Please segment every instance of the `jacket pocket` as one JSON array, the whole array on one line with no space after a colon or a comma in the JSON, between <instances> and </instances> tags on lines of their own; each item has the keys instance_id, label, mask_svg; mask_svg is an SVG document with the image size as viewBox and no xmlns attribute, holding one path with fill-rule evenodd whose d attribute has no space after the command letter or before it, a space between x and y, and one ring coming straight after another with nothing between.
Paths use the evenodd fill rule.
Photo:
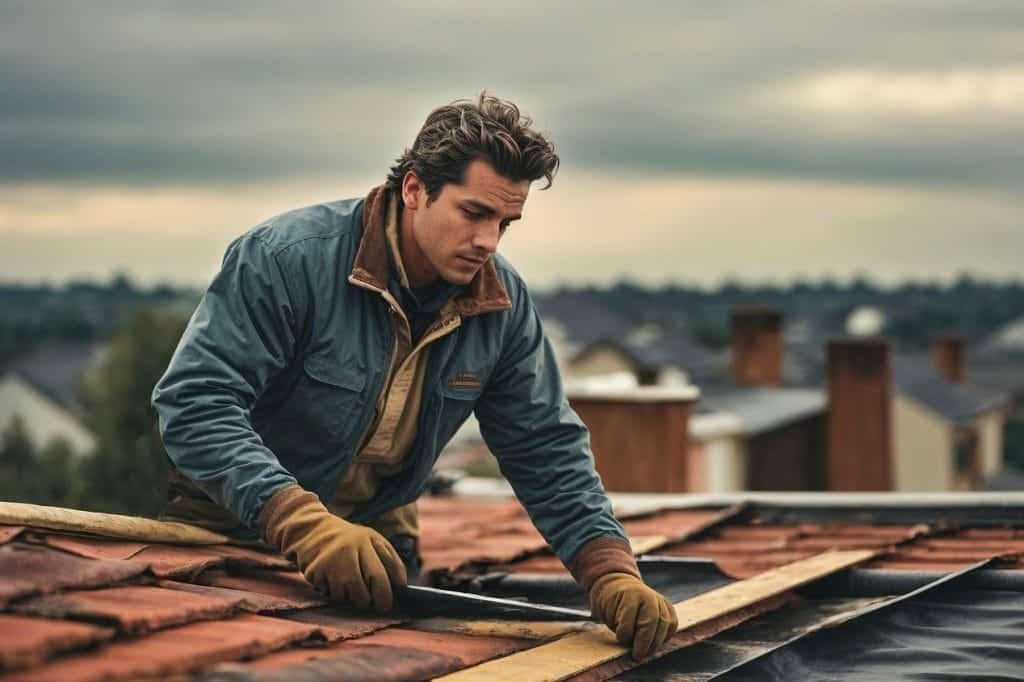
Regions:
<instances>
[{"instance_id":1,"label":"jacket pocket","mask_svg":"<svg viewBox=\"0 0 1024 682\"><path fill-rule=\"evenodd\" d=\"M332 386L358 392L364 388L366 380L365 372L361 372L349 367L342 366L338 363L320 355L311 355L306 358L303 365L306 375L315 381Z\"/></svg>"},{"instance_id":2,"label":"jacket pocket","mask_svg":"<svg viewBox=\"0 0 1024 682\"><path fill-rule=\"evenodd\" d=\"M478 384L471 386L450 383L446 383L441 386L440 391L443 401L439 426L439 444L446 445L472 413L476 403L482 394L483 386Z\"/></svg>"},{"instance_id":3,"label":"jacket pocket","mask_svg":"<svg viewBox=\"0 0 1024 682\"><path fill-rule=\"evenodd\" d=\"M304 468L306 464L314 460L325 463L325 458L341 457L354 446L352 442L362 432L361 423L367 398L365 394L367 378L363 372L344 365L330 356L312 355L306 357L290 395L285 398L268 429L269 444L284 465L295 473L293 467Z\"/></svg>"}]
</instances>

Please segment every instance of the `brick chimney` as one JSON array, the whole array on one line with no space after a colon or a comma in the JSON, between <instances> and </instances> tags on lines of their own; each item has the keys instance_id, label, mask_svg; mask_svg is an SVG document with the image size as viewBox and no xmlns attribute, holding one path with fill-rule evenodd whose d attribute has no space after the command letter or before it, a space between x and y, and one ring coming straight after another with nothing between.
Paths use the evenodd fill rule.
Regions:
<instances>
[{"instance_id":1,"label":"brick chimney","mask_svg":"<svg viewBox=\"0 0 1024 682\"><path fill-rule=\"evenodd\" d=\"M736 384L746 386L774 386L781 383L782 373L782 313L775 309L758 306L746 306L733 309L731 317L732 341L732 373Z\"/></svg>"},{"instance_id":2,"label":"brick chimney","mask_svg":"<svg viewBox=\"0 0 1024 682\"><path fill-rule=\"evenodd\" d=\"M829 407L827 437L826 486L829 491L887 491L892 489L890 404L892 400L888 343L883 339L869 339L845 339L828 342L827 353Z\"/></svg>"},{"instance_id":3,"label":"brick chimney","mask_svg":"<svg viewBox=\"0 0 1024 682\"><path fill-rule=\"evenodd\" d=\"M578 392L569 395L571 405L590 430L595 465L607 490L622 492L684 492L688 490L687 472L690 467L688 423L692 408L700 393L694 386L667 387L641 386L627 390Z\"/></svg>"},{"instance_id":4,"label":"brick chimney","mask_svg":"<svg viewBox=\"0 0 1024 682\"><path fill-rule=\"evenodd\" d=\"M932 362L935 369L940 375L953 382L960 383L964 381L966 372L965 351L965 342L962 337L954 335L949 335L938 338L933 344L931 351Z\"/></svg>"}]
</instances>

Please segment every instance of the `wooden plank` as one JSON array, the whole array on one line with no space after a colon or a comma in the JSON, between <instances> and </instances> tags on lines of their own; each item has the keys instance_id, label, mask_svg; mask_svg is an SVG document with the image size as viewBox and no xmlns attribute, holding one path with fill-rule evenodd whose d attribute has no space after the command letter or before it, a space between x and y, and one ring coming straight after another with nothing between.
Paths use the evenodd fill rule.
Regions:
<instances>
[{"instance_id":1,"label":"wooden plank","mask_svg":"<svg viewBox=\"0 0 1024 682\"><path fill-rule=\"evenodd\" d=\"M670 541L670 537L663 535L645 535L643 536L633 536L629 537L629 541L633 555L640 555L648 553L665 545Z\"/></svg>"},{"instance_id":2,"label":"wooden plank","mask_svg":"<svg viewBox=\"0 0 1024 682\"><path fill-rule=\"evenodd\" d=\"M406 627L417 630L429 632L446 632L466 635L508 637L520 639L549 640L569 634L604 627L591 621L531 621L509 620L466 620L443 617L433 617L411 621Z\"/></svg>"},{"instance_id":3,"label":"wooden plank","mask_svg":"<svg viewBox=\"0 0 1024 682\"><path fill-rule=\"evenodd\" d=\"M607 627L594 630L567 636L559 640L439 678L453 682L554 682L573 676L614 659L628 654L628 650L620 645ZM771 570L748 579L727 585L675 604L681 631L691 629L711 620L778 596L816 579L868 560L876 555L875 550L856 550L827 552Z\"/></svg>"},{"instance_id":4,"label":"wooden plank","mask_svg":"<svg viewBox=\"0 0 1024 682\"><path fill-rule=\"evenodd\" d=\"M0 524L8 524L62 531L76 532L116 539L205 545L210 544L223 544L229 541L226 536L184 523L159 521L140 517L84 511L80 510L12 502L0 502Z\"/></svg>"}]
</instances>

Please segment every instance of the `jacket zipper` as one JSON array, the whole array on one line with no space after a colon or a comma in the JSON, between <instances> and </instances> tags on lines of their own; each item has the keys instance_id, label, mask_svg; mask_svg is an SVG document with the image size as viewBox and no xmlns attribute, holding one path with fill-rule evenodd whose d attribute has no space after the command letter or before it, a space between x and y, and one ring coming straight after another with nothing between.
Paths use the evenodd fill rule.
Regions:
<instances>
[{"instance_id":1,"label":"jacket zipper","mask_svg":"<svg viewBox=\"0 0 1024 682\"><path fill-rule=\"evenodd\" d=\"M398 343L398 330L394 328L391 357L385 373L385 378L380 390L372 403L376 415L367 424L360 436L350 457L351 462L367 444L366 440L370 434L376 431L383 416L383 409L379 408L382 399L390 389L390 384L394 377L392 370L397 374L411 358L428 344L445 336L461 326L461 316L456 314L434 323L427 331L421 340L410 351L399 367L394 368ZM350 276L347 281L357 286L379 294L386 302L392 315L400 317L411 339L411 327L406 316L398 303L389 291L381 289ZM383 407L387 408L385 399Z\"/></svg>"}]
</instances>

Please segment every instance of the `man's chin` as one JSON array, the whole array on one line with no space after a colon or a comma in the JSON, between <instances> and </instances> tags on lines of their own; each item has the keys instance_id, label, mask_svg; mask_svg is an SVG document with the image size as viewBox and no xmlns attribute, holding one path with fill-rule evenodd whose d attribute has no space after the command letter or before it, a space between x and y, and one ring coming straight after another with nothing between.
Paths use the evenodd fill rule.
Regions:
<instances>
[{"instance_id":1,"label":"man's chin","mask_svg":"<svg viewBox=\"0 0 1024 682\"><path fill-rule=\"evenodd\" d=\"M472 281L476 274L476 272L471 273L459 272L449 272L443 274L442 277L447 283L458 286L463 286L467 285Z\"/></svg>"},{"instance_id":2,"label":"man's chin","mask_svg":"<svg viewBox=\"0 0 1024 682\"><path fill-rule=\"evenodd\" d=\"M442 278L449 283L454 285L463 286L469 284L480 270L481 266L475 268L463 267L456 267L448 268L441 273Z\"/></svg>"}]
</instances>

